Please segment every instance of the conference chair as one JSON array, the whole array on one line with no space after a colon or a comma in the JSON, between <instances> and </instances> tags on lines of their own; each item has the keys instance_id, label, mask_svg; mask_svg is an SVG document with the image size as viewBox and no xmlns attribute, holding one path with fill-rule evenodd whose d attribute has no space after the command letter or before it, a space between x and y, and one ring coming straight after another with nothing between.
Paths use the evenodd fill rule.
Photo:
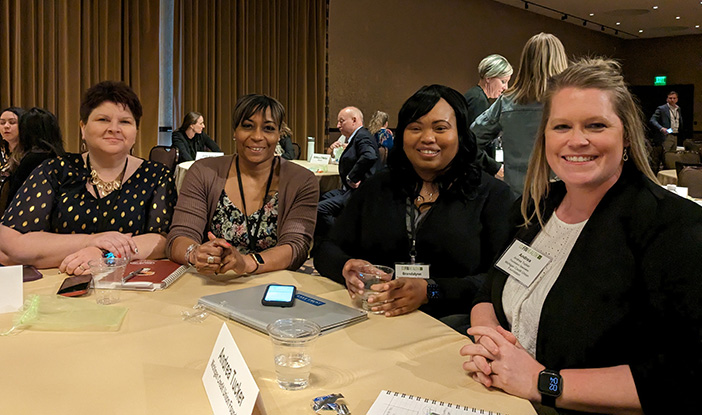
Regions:
<instances>
[{"instance_id":1,"label":"conference chair","mask_svg":"<svg viewBox=\"0 0 702 415\"><path fill-rule=\"evenodd\" d=\"M702 165L691 166L691 165L683 167L678 176L678 181L677 185L680 187L688 187L688 196L696 198L702 198Z\"/></svg>"},{"instance_id":2,"label":"conference chair","mask_svg":"<svg viewBox=\"0 0 702 415\"><path fill-rule=\"evenodd\" d=\"M690 151L675 151L673 152L666 152L664 156L664 165L666 169L674 169L676 166L676 162L679 162L689 164L695 164L700 163L700 154L696 152Z\"/></svg>"},{"instance_id":3,"label":"conference chair","mask_svg":"<svg viewBox=\"0 0 702 415\"><path fill-rule=\"evenodd\" d=\"M177 163L179 157L179 153L176 147L158 145L153 147L150 151L149 156L149 160L152 161L159 162L165 165L173 172L175 171L175 167Z\"/></svg>"}]
</instances>

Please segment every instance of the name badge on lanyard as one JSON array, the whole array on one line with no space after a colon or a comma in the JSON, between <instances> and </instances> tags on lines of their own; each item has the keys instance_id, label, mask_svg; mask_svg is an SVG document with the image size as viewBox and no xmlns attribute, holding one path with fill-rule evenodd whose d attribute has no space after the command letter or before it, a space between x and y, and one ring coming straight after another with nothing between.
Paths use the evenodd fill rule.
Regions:
<instances>
[{"instance_id":1,"label":"name badge on lanyard","mask_svg":"<svg viewBox=\"0 0 702 415\"><path fill-rule=\"evenodd\" d=\"M551 260L551 259L520 241L516 239L502 255L495 265L497 267L505 272L528 288Z\"/></svg>"},{"instance_id":2,"label":"name badge on lanyard","mask_svg":"<svg viewBox=\"0 0 702 415\"><path fill-rule=\"evenodd\" d=\"M415 263L395 263L395 274L396 278L404 277L405 278L416 278L429 279L430 277L429 269L431 264Z\"/></svg>"}]
</instances>

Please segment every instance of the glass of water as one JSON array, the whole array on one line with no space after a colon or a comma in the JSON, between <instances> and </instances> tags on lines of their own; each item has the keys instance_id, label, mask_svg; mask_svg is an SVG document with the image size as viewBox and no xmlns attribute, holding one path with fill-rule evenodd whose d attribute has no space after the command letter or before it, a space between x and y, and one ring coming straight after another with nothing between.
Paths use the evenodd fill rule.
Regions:
<instances>
[{"instance_id":1,"label":"glass of water","mask_svg":"<svg viewBox=\"0 0 702 415\"><path fill-rule=\"evenodd\" d=\"M122 285L122 278L124 274L126 266L130 260L126 258L100 258L89 262L90 270L93 277L93 285L97 303L105 305L119 302Z\"/></svg>"},{"instance_id":2,"label":"glass of water","mask_svg":"<svg viewBox=\"0 0 702 415\"><path fill-rule=\"evenodd\" d=\"M278 319L266 327L273 345L275 369L278 384L282 389L291 390L305 389L308 385L311 368L311 349L320 333L320 326L313 321L297 318Z\"/></svg>"},{"instance_id":3,"label":"glass of water","mask_svg":"<svg viewBox=\"0 0 702 415\"><path fill-rule=\"evenodd\" d=\"M379 304L368 302L368 297L380 294L380 292L372 290L371 286L392 280L394 274L394 270L393 268L381 265L365 265L358 277L364 282L364 290L361 299L361 305L363 310L376 314L383 314L385 311L377 311L375 312L371 310L372 307Z\"/></svg>"}]
</instances>

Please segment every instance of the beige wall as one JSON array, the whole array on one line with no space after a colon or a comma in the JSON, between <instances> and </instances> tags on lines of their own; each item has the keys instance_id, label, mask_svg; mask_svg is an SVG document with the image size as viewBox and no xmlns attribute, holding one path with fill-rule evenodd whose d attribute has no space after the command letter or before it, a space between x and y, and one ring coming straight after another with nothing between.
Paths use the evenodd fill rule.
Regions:
<instances>
[{"instance_id":1,"label":"beige wall","mask_svg":"<svg viewBox=\"0 0 702 415\"><path fill-rule=\"evenodd\" d=\"M394 128L399 107L412 93L425 84L442 83L464 92L477 82L477 65L482 58L492 53L502 53L517 69L520 52L527 39L538 32L551 32L561 39L569 56L597 55L617 58L623 61L628 83L652 85L654 74L667 74L669 83L685 83L702 84L702 35L648 40L626 40L488 0L330 0L329 43L329 99L330 127L335 127L338 110L347 105L357 105L368 117L378 108L390 113L390 126ZM702 117L702 105L696 104L695 120Z\"/></svg>"},{"instance_id":2,"label":"beige wall","mask_svg":"<svg viewBox=\"0 0 702 415\"><path fill-rule=\"evenodd\" d=\"M552 33L561 39L569 55L595 54L614 56L622 43L620 39L488 0L359 0L353 1L331 0L329 28L329 98L330 126L335 128L337 111L347 105L356 105L363 111L367 120L375 110L380 109L390 113L390 126L395 127L397 114L402 103L422 85L437 83L448 85L463 93L477 83L477 66L480 60L491 53L503 54L516 68L523 45L529 37L542 31Z\"/></svg>"}]
</instances>

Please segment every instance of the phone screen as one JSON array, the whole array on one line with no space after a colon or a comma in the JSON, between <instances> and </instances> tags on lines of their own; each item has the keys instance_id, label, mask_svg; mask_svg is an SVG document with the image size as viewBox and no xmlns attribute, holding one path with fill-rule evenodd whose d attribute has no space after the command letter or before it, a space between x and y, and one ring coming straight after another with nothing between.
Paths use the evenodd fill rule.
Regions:
<instances>
[{"instance_id":1,"label":"phone screen","mask_svg":"<svg viewBox=\"0 0 702 415\"><path fill-rule=\"evenodd\" d=\"M288 307L293 305L296 291L296 287L291 285L283 285L271 284L266 289L264 296L262 300L262 304L268 306L275 306Z\"/></svg>"},{"instance_id":2,"label":"phone screen","mask_svg":"<svg viewBox=\"0 0 702 415\"><path fill-rule=\"evenodd\" d=\"M86 294L89 290L92 279L92 275L86 275L82 276L77 276L66 278L63 282L57 293L59 295L70 297L80 296Z\"/></svg>"}]
</instances>

